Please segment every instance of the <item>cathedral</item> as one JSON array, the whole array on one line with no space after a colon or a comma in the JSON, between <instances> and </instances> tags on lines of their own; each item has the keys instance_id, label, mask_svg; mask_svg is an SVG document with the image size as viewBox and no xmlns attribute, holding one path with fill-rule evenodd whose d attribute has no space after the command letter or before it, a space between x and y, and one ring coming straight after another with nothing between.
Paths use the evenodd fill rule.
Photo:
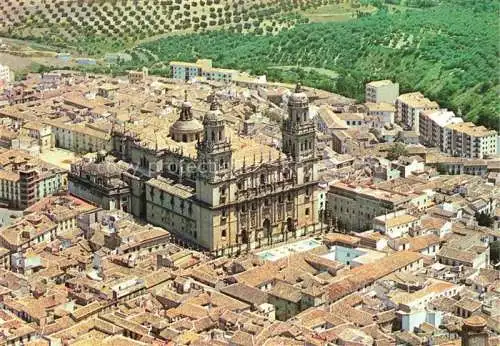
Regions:
<instances>
[{"instance_id":1,"label":"cathedral","mask_svg":"<svg viewBox=\"0 0 500 346\"><path fill-rule=\"evenodd\" d=\"M182 105L179 118L170 128L170 138L179 143L181 150L136 154L132 153L130 159L141 167L153 167L153 172L144 170L142 179L130 178L131 191L135 191L136 203L132 199L133 213L140 216L150 223L167 229L177 238L217 254L229 254L239 251L246 251L321 231L318 214L318 182L315 126L309 115L309 99L298 85L287 101L288 116L282 123L282 149L278 150L258 143L249 138L243 138L227 127L215 97L211 101L210 110L204 115L202 123L193 118L191 105L186 98Z\"/></svg>"}]
</instances>

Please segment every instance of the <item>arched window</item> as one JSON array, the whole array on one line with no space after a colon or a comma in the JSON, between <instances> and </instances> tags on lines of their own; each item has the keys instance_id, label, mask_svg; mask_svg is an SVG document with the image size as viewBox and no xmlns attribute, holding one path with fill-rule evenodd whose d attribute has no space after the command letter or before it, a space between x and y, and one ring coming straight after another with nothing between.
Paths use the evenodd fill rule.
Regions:
<instances>
[{"instance_id":1,"label":"arched window","mask_svg":"<svg viewBox=\"0 0 500 346\"><path fill-rule=\"evenodd\" d=\"M188 135L184 134L182 136L182 142L187 142L187 136Z\"/></svg>"},{"instance_id":2,"label":"arched window","mask_svg":"<svg viewBox=\"0 0 500 346\"><path fill-rule=\"evenodd\" d=\"M212 141L215 141L215 133L213 130L211 133L211 137Z\"/></svg>"},{"instance_id":3,"label":"arched window","mask_svg":"<svg viewBox=\"0 0 500 346\"><path fill-rule=\"evenodd\" d=\"M266 175L262 174L260 176L260 184L265 184L266 182L265 176Z\"/></svg>"}]
</instances>

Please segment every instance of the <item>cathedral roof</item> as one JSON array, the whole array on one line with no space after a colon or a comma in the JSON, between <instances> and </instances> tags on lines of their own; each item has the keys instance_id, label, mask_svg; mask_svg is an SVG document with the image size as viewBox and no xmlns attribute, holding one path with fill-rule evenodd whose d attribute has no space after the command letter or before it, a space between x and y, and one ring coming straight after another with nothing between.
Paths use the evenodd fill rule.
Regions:
<instances>
[{"instance_id":1,"label":"cathedral roof","mask_svg":"<svg viewBox=\"0 0 500 346\"><path fill-rule=\"evenodd\" d=\"M195 133L203 131L203 126L199 121L195 119L187 120L182 120L178 119L172 126L172 129L179 132L185 133L189 132L190 133Z\"/></svg>"},{"instance_id":2,"label":"cathedral roof","mask_svg":"<svg viewBox=\"0 0 500 346\"><path fill-rule=\"evenodd\" d=\"M198 133L203 131L203 127L201 123L197 120L193 119L192 112L192 107L191 103L187 101L187 91L185 94L185 99L181 106L181 110L179 119L171 126L171 131L176 132L183 133L181 134L188 133Z\"/></svg>"}]
</instances>

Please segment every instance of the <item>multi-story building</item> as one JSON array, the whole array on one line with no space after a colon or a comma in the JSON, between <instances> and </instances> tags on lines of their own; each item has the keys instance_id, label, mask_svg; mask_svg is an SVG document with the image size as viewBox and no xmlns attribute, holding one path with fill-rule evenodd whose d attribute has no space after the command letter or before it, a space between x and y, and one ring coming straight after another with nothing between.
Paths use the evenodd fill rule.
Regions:
<instances>
[{"instance_id":1,"label":"multi-story building","mask_svg":"<svg viewBox=\"0 0 500 346\"><path fill-rule=\"evenodd\" d=\"M417 156L413 156L409 157L401 156L398 160L391 163L391 167L399 171L400 172L399 176L405 178L410 176L415 173L420 173L424 171L424 161L421 157Z\"/></svg>"},{"instance_id":2,"label":"multi-story building","mask_svg":"<svg viewBox=\"0 0 500 346\"><path fill-rule=\"evenodd\" d=\"M218 253L251 249L319 231L318 180L314 122L310 119L308 98L298 87L288 100L288 118L282 124L282 153L247 139L236 136L229 139L223 115L214 99L209 112L204 116L202 137L195 146L196 156L189 156L188 149L193 148L194 142L186 143L182 140L177 144L184 145L187 153L175 152L137 154L139 160L138 171L151 177L142 189L146 202L145 219L155 225L164 227L177 237ZM141 195L141 189L132 187L133 198ZM234 146L245 149L235 151ZM139 184L136 178L131 184ZM185 117L186 108L181 113ZM174 133L171 138L179 138ZM137 156L132 152L131 157Z\"/></svg>"},{"instance_id":3,"label":"multi-story building","mask_svg":"<svg viewBox=\"0 0 500 346\"><path fill-rule=\"evenodd\" d=\"M456 116L453 112L446 109L440 109L436 110L429 110L420 112L419 118L419 130L420 140L422 144L439 148L442 150L445 139L444 128L448 125L455 124L463 122L462 118Z\"/></svg>"},{"instance_id":4,"label":"multi-story building","mask_svg":"<svg viewBox=\"0 0 500 346\"><path fill-rule=\"evenodd\" d=\"M13 105L14 104L21 104L34 101L38 99L40 94L35 88L21 85L17 85L6 90L6 98L9 104Z\"/></svg>"},{"instance_id":5,"label":"multi-story building","mask_svg":"<svg viewBox=\"0 0 500 346\"><path fill-rule=\"evenodd\" d=\"M209 68L211 69L206 69L202 70L202 76L209 80L226 82L231 82L239 75L239 71L231 69L215 68Z\"/></svg>"},{"instance_id":6,"label":"multi-story building","mask_svg":"<svg viewBox=\"0 0 500 346\"><path fill-rule=\"evenodd\" d=\"M173 79L188 81L193 79L202 75L202 70L207 69L212 67L212 62L208 59L200 59L195 63L175 61L171 61L169 65L170 65Z\"/></svg>"},{"instance_id":7,"label":"multi-story building","mask_svg":"<svg viewBox=\"0 0 500 346\"><path fill-rule=\"evenodd\" d=\"M60 196L51 196L43 199L26 209L24 214L31 213L38 213L46 216L57 225L56 231L56 235L62 234L66 232L74 231L78 229L78 224L77 219L83 215L88 213L95 212L98 208L75 197L66 195ZM68 245L63 243L63 247Z\"/></svg>"},{"instance_id":8,"label":"multi-story building","mask_svg":"<svg viewBox=\"0 0 500 346\"><path fill-rule=\"evenodd\" d=\"M11 81L11 75L10 68L6 65L1 65L0 63L0 90L7 86Z\"/></svg>"},{"instance_id":9,"label":"multi-story building","mask_svg":"<svg viewBox=\"0 0 500 346\"><path fill-rule=\"evenodd\" d=\"M399 210L404 208L413 198L409 195L395 192L391 192L371 187L353 186L342 183L331 185L328 194L328 208L331 214L335 217L338 227L348 230L363 231L372 227L372 222L375 217Z\"/></svg>"},{"instance_id":10,"label":"multi-story building","mask_svg":"<svg viewBox=\"0 0 500 346\"><path fill-rule=\"evenodd\" d=\"M441 158L435 165L441 174L458 175L464 174L471 175L475 175L484 177L488 175L489 169L489 165L491 168L492 161L488 160L478 159L468 159L464 158L450 157L446 156Z\"/></svg>"},{"instance_id":11,"label":"multi-story building","mask_svg":"<svg viewBox=\"0 0 500 346\"><path fill-rule=\"evenodd\" d=\"M55 193L67 190L67 172L55 166L50 165L34 158L22 151L14 150L2 150L0 153L0 162L2 166L2 170L0 170L0 200L2 200L11 207L16 208L24 209L45 197Z\"/></svg>"},{"instance_id":12,"label":"multi-story building","mask_svg":"<svg viewBox=\"0 0 500 346\"><path fill-rule=\"evenodd\" d=\"M332 135L335 131L344 130L348 129L347 123L339 118L337 114L333 112L332 108L329 106L323 105L318 108L314 118L316 129L326 135Z\"/></svg>"},{"instance_id":13,"label":"multi-story building","mask_svg":"<svg viewBox=\"0 0 500 346\"><path fill-rule=\"evenodd\" d=\"M56 89L61 84L62 78L62 74L59 72L53 71L55 72L50 72L44 73L42 74L41 85L40 85L43 90L52 89Z\"/></svg>"},{"instance_id":14,"label":"multi-story building","mask_svg":"<svg viewBox=\"0 0 500 346\"><path fill-rule=\"evenodd\" d=\"M420 129L419 124L420 116L420 112L428 110L435 110L439 109L438 103L425 98L423 94L419 92L415 92L411 93L403 94L397 97L396 101L397 115L397 119L405 129L414 131L418 133Z\"/></svg>"},{"instance_id":15,"label":"multi-story building","mask_svg":"<svg viewBox=\"0 0 500 346\"><path fill-rule=\"evenodd\" d=\"M113 162L108 162L104 157L99 157L95 162L82 160L76 163L71 164L71 169L69 175L69 191L71 194L95 204L106 210L122 210L128 213L131 209L130 189L127 183L122 180L122 175L123 169L117 164Z\"/></svg>"},{"instance_id":16,"label":"multi-story building","mask_svg":"<svg viewBox=\"0 0 500 346\"><path fill-rule=\"evenodd\" d=\"M0 244L12 252L23 251L34 245L44 241L48 241L55 238L57 231L57 224L54 222L47 216L41 213L32 213L15 222L11 225L0 228ZM15 266L15 262L10 264Z\"/></svg>"},{"instance_id":17,"label":"multi-story building","mask_svg":"<svg viewBox=\"0 0 500 346\"><path fill-rule=\"evenodd\" d=\"M341 113L337 114L337 117L341 120L345 122L348 127L361 127L366 126L367 122L366 119L366 115L363 113L353 113L350 112L346 113Z\"/></svg>"},{"instance_id":18,"label":"multi-story building","mask_svg":"<svg viewBox=\"0 0 500 346\"><path fill-rule=\"evenodd\" d=\"M477 126L473 123L467 122L465 123L457 123L448 125L444 127L441 150L454 156L483 159L482 158L497 154L497 132L494 130L490 130L482 126Z\"/></svg>"},{"instance_id":19,"label":"multi-story building","mask_svg":"<svg viewBox=\"0 0 500 346\"><path fill-rule=\"evenodd\" d=\"M135 71L137 70L129 71L128 74L128 80L130 84L134 84L142 82L148 77L148 69L144 67L141 71Z\"/></svg>"},{"instance_id":20,"label":"multi-story building","mask_svg":"<svg viewBox=\"0 0 500 346\"><path fill-rule=\"evenodd\" d=\"M394 103L399 95L399 84L393 82L389 80L382 80L380 81L373 81L366 84L365 91L365 102L376 103L385 103L394 104Z\"/></svg>"},{"instance_id":21,"label":"multi-story building","mask_svg":"<svg viewBox=\"0 0 500 346\"><path fill-rule=\"evenodd\" d=\"M57 147L74 151L80 153L96 152L102 150L110 150L112 146L109 133L92 124L84 124L84 125L65 123L58 121L49 121L45 122L50 125L52 129L53 140L53 144Z\"/></svg>"},{"instance_id":22,"label":"multi-story building","mask_svg":"<svg viewBox=\"0 0 500 346\"><path fill-rule=\"evenodd\" d=\"M38 122L29 122L25 123L22 127L22 131L28 136L35 139L37 141L40 148L40 152L45 152L53 147L52 138L52 130L51 126Z\"/></svg>"},{"instance_id":23,"label":"multi-story building","mask_svg":"<svg viewBox=\"0 0 500 346\"><path fill-rule=\"evenodd\" d=\"M388 236L393 239L394 238L398 238L407 235L413 229L420 226L420 220L412 215L407 214L406 209L401 211L395 212L375 217L373 220L373 229Z\"/></svg>"},{"instance_id":24,"label":"multi-story building","mask_svg":"<svg viewBox=\"0 0 500 346\"><path fill-rule=\"evenodd\" d=\"M233 79L239 75L239 71L230 69L216 68L212 67L212 60L208 59L199 59L194 63L174 61L170 62L172 77L175 79L187 81L199 77L203 77L209 80L229 82L233 81Z\"/></svg>"},{"instance_id":25,"label":"multi-story building","mask_svg":"<svg viewBox=\"0 0 500 346\"><path fill-rule=\"evenodd\" d=\"M366 102L367 111L368 115L372 117L379 117L383 124L394 124L395 118L395 108L394 104L384 102L380 103L376 103Z\"/></svg>"}]
</instances>

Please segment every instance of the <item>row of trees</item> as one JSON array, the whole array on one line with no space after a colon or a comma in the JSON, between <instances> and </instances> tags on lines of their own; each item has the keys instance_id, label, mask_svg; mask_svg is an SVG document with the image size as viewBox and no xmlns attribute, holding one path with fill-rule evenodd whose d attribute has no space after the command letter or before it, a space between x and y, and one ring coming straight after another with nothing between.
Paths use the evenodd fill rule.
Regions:
<instances>
[{"instance_id":1,"label":"row of trees","mask_svg":"<svg viewBox=\"0 0 500 346\"><path fill-rule=\"evenodd\" d=\"M6 13L7 27L12 28L7 34L16 38L27 38L40 37L48 43L64 45L64 43L74 44L91 36L101 36L105 39L110 38L131 38L135 41L156 35L175 32L200 31L224 28L237 32L274 33L301 22L304 17L288 16L288 14L309 8L327 4L337 0L278 0L270 1L250 0L246 1L240 0L177 0L117 1L107 0L91 2L57 0L53 2L31 6L21 3L15 6L9 3L0 5L0 10ZM46 36L42 34L45 29L57 29L59 34ZM92 50L93 54L102 47L95 47Z\"/></svg>"}]
</instances>

